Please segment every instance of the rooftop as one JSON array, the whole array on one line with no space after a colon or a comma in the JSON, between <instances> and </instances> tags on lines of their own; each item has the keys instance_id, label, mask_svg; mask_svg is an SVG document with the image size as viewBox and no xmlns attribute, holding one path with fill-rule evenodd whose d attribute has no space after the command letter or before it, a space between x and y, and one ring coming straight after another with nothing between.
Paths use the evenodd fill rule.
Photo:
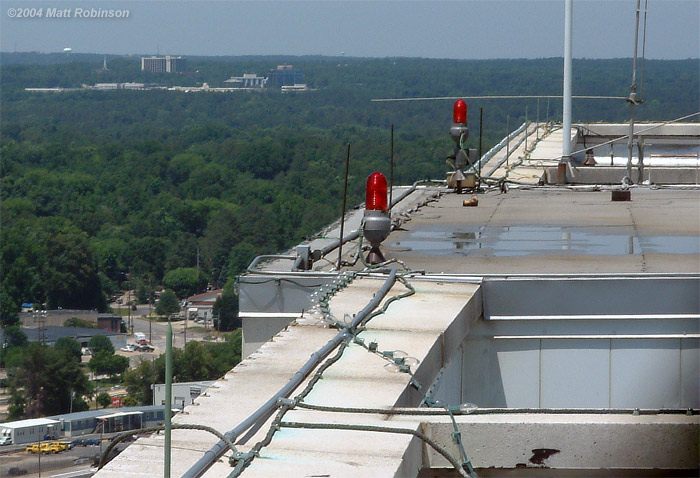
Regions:
<instances>
[{"instance_id":1,"label":"rooftop","mask_svg":"<svg viewBox=\"0 0 700 478\"><path fill-rule=\"evenodd\" d=\"M5 423L0 424L0 427L7 428L22 428L38 426L45 425L57 424L60 422L57 420L46 418L36 418L34 419L29 419L11 422Z\"/></svg>"},{"instance_id":2,"label":"rooftop","mask_svg":"<svg viewBox=\"0 0 700 478\"><path fill-rule=\"evenodd\" d=\"M510 178L509 188L497 184L477 194L478 206L465 207L472 194L460 195L436 182L395 189L393 198L402 198L391 211L396 227L381 247L393 271L365 269L358 230L363 211L355 211L346 218L343 274L337 272L339 224L332 225L307 245L326 254L310 271L292 271L293 255L257 263L239 280L244 359L173 422L204 424L232 434L239 452L253 452L241 476L457 476L451 465L516 473L522 468L535 477L551 468L572 471L609 469L667 473L697 471L700 392L697 379L700 360L700 195L695 164L680 172L687 182L651 182L630 187L631 201L612 201L612 190L620 190L619 183L546 185L549 165L542 158L562 134L528 127L528 147L515 136L511 156L497 149L483 169L489 176ZM234 477L226 447L213 451L217 439L204 431L173 431L173 476ZM141 438L95 476L151 476L162 472L163 437ZM242 425L267 402L272 408L249 427ZM581 131L592 131L577 125L570 137L577 142ZM579 176L584 168L573 164L568 172ZM295 400L277 402L278 391ZM200 467L203 458L225 456ZM695 132L690 141L700 138L700 125L694 124ZM137 471L148 461L148 472ZM369 319L361 328L355 321Z\"/></svg>"}]
</instances>

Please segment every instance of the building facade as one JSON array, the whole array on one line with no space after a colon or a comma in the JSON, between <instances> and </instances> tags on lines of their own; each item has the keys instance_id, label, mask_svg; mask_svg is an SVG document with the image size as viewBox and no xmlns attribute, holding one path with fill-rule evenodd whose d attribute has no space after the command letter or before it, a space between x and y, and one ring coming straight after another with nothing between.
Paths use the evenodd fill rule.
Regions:
<instances>
[{"instance_id":1,"label":"building facade","mask_svg":"<svg viewBox=\"0 0 700 478\"><path fill-rule=\"evenodd\" d=\"M0 424L0 437L10 437L13 445L19 444L30 443L42 440L48 438L54 439L60 437L60 421L46 418L38 418L36 419L30 419Z\"/></svg>"},{"instance_id":2,"label":"building facade","mask_svg":"<svg viewBox=\"0 0 700 478\"><path fill-rule=\"evenodd\" d=\"M183 72L187 70L187 60L179 56L168 56L161 57L141 57L141 70L153 73L166 73Z\"/></svg>"},{"instance_id":3,"label":"building facade","mask_svg":"<svg viewBox=\"0 0 700 478\"><path fill-rule=\"evenodd\" d=\"M251 73L244 73L243 76L237 77L232 77L229 79L224 81L224 87L231 88L262 88L266 86L267 78L259 76L255 74Z\"/></svg>"},{"instance_id":4,"label":"building facade","mask_svg":"<svg viewBox=\"0 0 700 478\"><path fill-rule=\"evenodd\" d=\"M189 405L209 387L215 383L215 381L204 381L200 382L192 382L172 383L173 408L181 409ZM165 384L155 384L153 388L153 405L162 407L165 403Z\"/></svg>"},{"instance_id":5,"label":"building facade","mask_svg":"<svg viewBox=\"0 0 700 478\"><path fill-rule=\"evenodd\" d=\"M284 86L293 86L304 82L303 72L297 70L291 65L278 65L276 69L270 70L268 77L268 86L276 88L281 88Z\"/></svg>"}]
</instances>

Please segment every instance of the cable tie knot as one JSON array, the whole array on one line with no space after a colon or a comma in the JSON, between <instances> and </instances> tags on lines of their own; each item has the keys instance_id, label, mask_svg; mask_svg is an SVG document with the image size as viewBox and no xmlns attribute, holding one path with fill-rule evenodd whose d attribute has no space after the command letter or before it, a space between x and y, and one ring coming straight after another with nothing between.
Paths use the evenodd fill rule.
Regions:
<instances>
[{"instance_id":1,"label":"cable tie knot","mask_svg":"<svg viewBox=\"0 0 700 478\"><path fill-rule=\"evenodd\" d=\"M279 397L277 401L278 405L282 406L286 406L291 409L295 408L297 404L297 400L295 399L287 398L283 397Z\"/></svg>"}]
</instances>

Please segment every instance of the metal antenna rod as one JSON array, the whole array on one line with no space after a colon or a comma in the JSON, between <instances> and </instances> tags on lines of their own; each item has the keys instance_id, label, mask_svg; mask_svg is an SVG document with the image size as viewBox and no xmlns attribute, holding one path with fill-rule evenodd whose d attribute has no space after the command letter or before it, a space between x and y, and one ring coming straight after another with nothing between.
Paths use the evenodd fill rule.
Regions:
<instances>
[{"instance_id":1,"label":"metal antenna rod","mask_svg":"<svg viewBox=\"0 0 700 478\"><path fill-rule=\"evenodd\" d=\"M527 151L528 147L528 108L526 104L525 109L525 152Z\"/></svg>"},{"instance_id":2,"label":"metal antenna rod","mask_svg":"<svg viewBox=\"0 0 700 478\"><path fill-rule=\"evenodd\" d=\"M338 260L337 269L340 270L342 262L342 249L344 233L344 221L346 206L347 197L348 177L349 173L350 151L350 143L348 143L347 147L346 164L344 182L344 188L342 208L340 230L340 234L338 250Z\"/></svg>"},{"instance_id":3,"label":"metal antenna rod","mask_svg":"<svg viewBox=\"0 0 700 478\"><path fill-rule=\"evenodd\" d=\"M509 119L509 115L507 115L507 134L506 163L506 168L508 167L509 161L510 150L509 148L510 136Z\"/></svg>"},{"instance_id":4,"label":"metal antenna rod","mask_svg":"<svg viewBox=\"0 0 700 478\"><path fill-rule=\"evenodd\" d=\"M626 175L629 183L632 183L631 174L632 157L633 153L634 129L635 107L638 102L636 95L636 73L638 50L638 38L641 0L637 0L635 33L634 52L633 62L632 83L630 87L630 94L627 100L630 105L630 124L628 142L628 157Z\"/></svg>"},{"instance_id":5,"label":"metal antenna rod","mask_svg":"<svg viewBox=\"0 0 700 478\"><path fill-rule=\"evenodd\" d=\"M389 212L391 212L393 195L393 182L394 160L394 123L391 126L391 136L390 159L390 174L389 197Z\"/></svg>"},{"instance_id":6,"label":"metal antenna rod","mask_svg":"<svg viewBox=\"0 0 700 478\"><path fill-rule=\"evenodd\" d=\"M480 112L479 135L479 146L478 155L479 159L478 166L478 186L480 189L481 173L481 169L482 149L483 115L483 109L484 108L480 107Z\"/></svg>"}]
</instances>

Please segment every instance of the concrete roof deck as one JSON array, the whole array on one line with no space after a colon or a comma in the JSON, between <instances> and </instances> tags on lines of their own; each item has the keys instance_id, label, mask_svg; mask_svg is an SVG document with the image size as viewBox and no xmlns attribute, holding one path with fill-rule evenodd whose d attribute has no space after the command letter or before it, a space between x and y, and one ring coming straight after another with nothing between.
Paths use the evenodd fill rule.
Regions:
<instances>
[{"instance_id":1,"label":"concrete roof deck","mask_svg":"<svg viewBox=\"0 0 700 478\"><path fill-rule=\"evenodd\" d=\"M563 188L539 188L535 189L510 189L507 194L491 191L479 195L479 206L463 207L461 202L469 196L447 193L413 214L411 220L392 233L382 246L385 256L398 258L413 268L434 272L468 274L518 274L626 272L633 273L664 272L700 272L700 190L687 190L638 188L633 190L631 202L612 202L610 191L582 191ZM639 246L654 241L660 244L645 247ZM564 234L569 234L571 244L567 246ZM633 248L627 247L631 239Z\"/></svg>"},{"instance_id":2,"label":"concrete roof deck","mask_svg":"<svg viewBox=\"0 0 700 478\"><path fill-rule=\"evenodd\" d=\"M222 431L234 428L285 384L309 357L338 332L306 316L283 331L228 373L223 381L208 389L208 396L197 398L198 405L186 407L185 413L174 417L174 423L196 423L208 425ZM447 348L456 348L458 335L464 336L468 315L464 312L479 285L464 283L456 287L452 284L415 281L416 294L393 304L385 314L370 321L367 330L359 335L368 342L377 341L380 351L401 349L420 362L413 369L416 378L429 385L442 365L442 358L451 354ZM282 463L294 477L331 471L333 476L358 476L384 469L391 476L404 465L404 455L413 438L408 436L386 438L386 434L359 432L343 432L342 441L332 438L339 433L283 429L246 471L246 476L267 476ZM323 405L382 408L397 406L418 406L421 397L409 384L410 376L404 373L394 373L386 368L387 361L355 344L350 344L338 362L330 368L306 399L308 403ZM150 476L160 473L163 437L157 435L139 440L130 446L130 452L117 457L98 476ZM217 439L204 432L174 430L173 435L173 476L181 476ZM367 303L384 281L380 279L363 278L355 281L333 299L331 313L337 317L355 314ZM385 424L388 418L382 415L332 414L294 409L285 417L285 421ZM225 477L232 471L226 459L215 464L203 477ZM240 447L244 451L263 438L269 427L269 421ZM149 470L139 471L137 464L146 458L154 464ZM450 327L457 327L453 343L442 338ZM389 297L406 291L398 282L390 292ZM351 454L362 454L364 460L352 460ZM471 316L481 306L471 305ZM414 421L409 427L418 428L421 421ZM353 450L348 449L348 439L352 440ZM412 312L407 318L406 309ZM439 313L435 313L439 302Z\"/></svg>"}]
</instances>

